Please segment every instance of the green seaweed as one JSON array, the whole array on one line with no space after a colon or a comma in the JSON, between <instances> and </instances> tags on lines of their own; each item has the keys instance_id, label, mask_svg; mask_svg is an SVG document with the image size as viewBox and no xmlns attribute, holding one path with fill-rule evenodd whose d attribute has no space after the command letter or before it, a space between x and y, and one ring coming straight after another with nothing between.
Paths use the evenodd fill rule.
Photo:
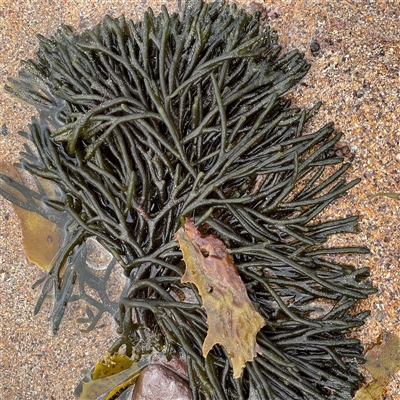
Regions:
<instances>
[{"instance_id":1,"label":"green seaweed","mask_svg":"<svg viewBox=\"0 0 400 400\"><path fill-rule=\"evenodd\" d=\"M379 339L377 344L365 354L366 361L362 368L368 370L372 377L372 381L357 391L353 400L378 400L382 399L387 385L392 377L393 377L400 368L400 337L390 332L385 332Z\"/></svg>"},{"instance_id":2,"label":"green seaweed","mask_svg":"<svg viewBox=\"0 0 400 400\"><path fill-rule=\"evenodd\" d=\"M95 400L100 397L104 400L112 400L120 391L133 384L140 374L142 369L150 363L145 358L138 363L134 363L130 358L120 354L114 354L112 355L106 355L105 360L97 362L92 372L87 375L79 384L75 391L75 397L79 400Z\"/></svg>"},{"instance_id":3,"label":"green seaweed","mask_svg":"<svg viewBox=\"0 0 400 400\"><path fill-rule=\"evenodd\" d=\"M58 213L51 213L51 211L40 206L41 202L40 200L44 195L56 198L56 192L53 186L47 182L37 179L35 180L37 191L30 189L23 184L22 179L17 169L10 164L4 163L0 163L0 189L12 202L13 208L20 221L23 235L23 245L26 256L29 261L35 263L38 267L47 271L52 267L54 258L62 242L63 233L61 228L63 224L63 216Z\"/></svg>"},{"instance_id":4,"label":"green seaweed","mask_svg":"<svg viewBox=\"0 0 400 400\"><path fill-rule=\"evenodd\" d=\"M377 192L379 193L375 193L369 196L372 198L373 197L386 197L394 199L400 199L400 193L388 192Z\"/></svg>"},{"instance_id":5,"label":"green seaweed","mask_svg":"<svg viewBox=\"0 0 400 400\"><path fill-rule=\"evenodd\" d=\"M116 317L120 335L108 352L123 351L137 360L154 349L164 349L168 358L181 351L185 353L193 399L244 399L254 392L261 399L350 399L361 382L358 365L362 360L361 342L346 336L350 329L361 325L369 312L348 313L354 304L375 291L367 280L369 268L340 264L332 255L369 253L365 247L335 247L323 245L331 234L357 233L357 216L318 221L321 212L355 186L360 179L347 182L343 175L350 166L330 151L341 138L331 122L313 133L304 134L304 126L320 106L320 102L308 111L292 107L284 95L306 75L309 66L297 49L281 56L276 34L271 28L260 26L260 14L250 15L231 4L188 2L181 15L168 13L165 6L157 17L150 8L139 23L106 16L103 23L81 34L63 25L51 39L40 36L36 59L25 61L17 79L11 79L7 90L38 108L40 120L32 119L28 136L39 154L22 158L21 165L33 175L52 180L65 194L58 200L43 199L50 208L68 213L71 219L66 228L70 234L50 272L37 283L44 285L35 312L39 311L48 291L56 296L51 321L56 333L69 301L86 301L88 330L93 329L105 311ZM194 285L180 283L184 271L181 252L173 237L187 215L203 233L220 238L229 250L253 304L267 322L256 338L262 354L247 364L241 379L233 379L229 358L222 347L214 346L205 359L200 351L207 331L206 315ZM86 272L84 241L93 236L115 257L102 278ZM128 282L117 305L110 301L104 288L113 269L122 267ZM331 304L330 310L314 315L318 302ZM176 296L176 290L191 292L191 301ZM99 292L99 300L87 294L87 286Z\"/></svg>"}]
</instances>

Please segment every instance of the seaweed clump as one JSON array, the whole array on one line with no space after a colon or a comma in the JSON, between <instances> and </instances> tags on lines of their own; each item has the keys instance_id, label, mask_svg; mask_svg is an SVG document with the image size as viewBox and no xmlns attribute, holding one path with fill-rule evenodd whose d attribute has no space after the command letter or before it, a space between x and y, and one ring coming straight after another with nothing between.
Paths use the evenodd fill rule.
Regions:
<instances>
[{"instance_id":1,"label":"seaweed clump","mask_svg":"<svg viewBox=\"0 0 400 400\"><path fill-rule=\"evenodd\" d=\"M153 348L164 349L169 357L184 351L193 399L246 399L251 395L261 399L349 399L359 386L358 363L362 361L362 345L345 334L362 323L368 313L348 313L354 304L374 291L366 280L369 270L339 263L330 255L368 252L364 247L323 247L330 234L357 233L355 216L319 222L319 214L333 201L345 195L359 180L348 182L342 177L350 166L328 152L341 137L330 122L314 133L303 134L303 127L320 105L308 111L293 107L283 95L304 77L310 67L297 50L281 55L275 31L260 25L260 14L250 15L231 4L189 2L182 13L169 15L165 7L157 17L150 8L139 23L106 16L103 23L81 34L64 25L52 38L41 37L36 59L25 61L18 78L6 89L36 107L40 114L40 121L33 119L29 136L38 151L28 151L20 164L33 175L53 181L64 193L62 199L45 201L49 207L70 214L69 236L50 272L37 283L44 285L35 312L39 310L47 293L54 291L53 329L56 333L67 303L80 299L87 302L88 329L93 329L104 311L113 314L118 323L120 336L109 352L125 351L129 357L133 352L137 359ZM261 352L245 369L240 379L234 379L228 355L222 347L214 346L205 359L200 351L207 331L206 316L195 286L180 283L184 270L182 255L174 236L185 217L189 217L203 234L211 234L222 240L230 252L251 300L266 322L256 338ZM115 256L102 279L86 273L83 246L88 237L94 237ZM122 267L128 282L117 305L109 300L104 286L112 270ZM98 298L92 297L87 288L98 290Z\"/></svg>"}]
</instances>

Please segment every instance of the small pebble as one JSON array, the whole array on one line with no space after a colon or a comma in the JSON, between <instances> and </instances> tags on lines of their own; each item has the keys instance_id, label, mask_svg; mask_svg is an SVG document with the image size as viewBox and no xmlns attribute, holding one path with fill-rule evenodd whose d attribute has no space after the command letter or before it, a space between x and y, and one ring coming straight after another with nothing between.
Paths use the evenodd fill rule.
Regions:
<instances>
[{"instance_id":1,"label":"small pebble","mask_svg":"<svg viewBox=\"0 0 400 400\"><path fill-rule=\"evenodd\" d=\"M1 127L1 134L4 136L8 135L8 128L6 123L3 123Z\"/></svg>"},{"instance_id":2,"label":"small pebble","mask_svg":"<svg viewBox=\"0 0 400 400\"><path fill-rule=\"evenodd\" d=\"M320 46L318 42L314 41L313 41L310 46L310 49L313 55L316 56L320 49Z\"/></svg>"}]
</instances>

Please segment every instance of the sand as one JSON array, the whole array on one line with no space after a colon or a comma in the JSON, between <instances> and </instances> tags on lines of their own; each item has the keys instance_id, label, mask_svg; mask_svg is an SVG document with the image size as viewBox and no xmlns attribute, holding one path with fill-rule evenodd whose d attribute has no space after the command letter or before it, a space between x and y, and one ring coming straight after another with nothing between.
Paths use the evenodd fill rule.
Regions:
<instances>
[{"instance_id":1,"label":"sand","mask_svg":"<svg viewBox=\"0 0 400 400\"><path fill-rule=\"evenodd\" d=\"M361 177L362 181L347 197L334 203L327 212L326 216L347 216L357 213L360 217L360 235L335 239L335 243L369 246L372 255L353 258L353 263L371 268L371 280L379 292L358 305L358 309L371 309L371 315L364 327L353 333L370 348L384 330L400 334L400 200L387 197L370 197L379 192L400 192L400 44L398 34L400 27L400 9L396 0L358 0L337 2L304 0L270 1L263 3L239 2L248 9L260 9L279 34L284 50L299 48L311 64L310 73L289 96L301 107L310 108L318 99L324 102L323 106L314 122L316 127L333 120L337 129L345 133L340 145L353 165L347 178ZM109 320L103 319L101 328L88 334L81 333L74 319L84 314L84 308L75 305L66 317L57 336L53 336L47 319L50 304L34 318L33 311L39 292L30 287L43 273L27 262L21 247L21 229L10 204L0 197L0 399L15 400L41 399L46 400L65 400L74 398L72 394L83 368L89 368L114 340L113 328ZM0 6L0 133L0 161L16 162L22 143L16 132L25 129L34 110L14 100L3 89L7 76L16 76L20 60L33 57L37 44L35 34L50 35L63 23L81 29L88 28L101 21L106 12L114 17L122 13L133 19L140 17L148 5L158 12L161 2L58 0L1 1ZM390 400L400 399L400 373L389 384L385 399ZM180 2L170 2L170 10L176 10Z\"/></svg>"}]
</instances>

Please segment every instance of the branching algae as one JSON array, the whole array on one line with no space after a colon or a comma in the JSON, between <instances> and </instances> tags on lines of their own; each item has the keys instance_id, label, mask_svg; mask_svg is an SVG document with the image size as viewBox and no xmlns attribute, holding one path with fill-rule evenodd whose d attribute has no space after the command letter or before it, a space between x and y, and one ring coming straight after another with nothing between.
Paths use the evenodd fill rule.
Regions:
<instances>
[{"instance_id":1,"label":"branching algae","mask_svg":"<svg viewBox=\"0 0 400 400\"><path fill-rule=\"evenodd\" d=\"M375 291L366 280L368 269L339 264L330 255L368 252L364 247L324 247L329 235L357 232L355 216L320 222L319 214L334 201L345 195L359 180L348 182L342 177L350 166L330 151L341 137L331 122L312 134L303 134L303 127L320 105L308 111L292 107L283 95L304 77L310 67L297 50L281 55L275 31L260 25L260 16L247 14L230 4L190 2L181 14L169 14L164 7L157 17L150 9L138 23L106 17L103 23L80 35L65 25L50 39L39 35L40 47L35 60L26 60L17 80L10 79L9 92L34 105L40 113L40 121L33 119L29 136L38 151L27 151L21 165L35 176L51 180L65 193L61 200L45 199L47 207L70 214L69 235L49 273L39 282L43 288L35 312L39 310L47 293L54 292L54 309L50 320L56 333L67 303L80 299L87 303L88 330L93 329L105 311L115 316L121 335L108 352L122 351L138 360L153 348L165 350L168 357L184 352L193 399L247 399L250 393L260 399L350 399L359 385L358 363L362 361L362 347L358 340L346 336L350 329L362 325L367 313L348 313L352 305ZM239 378L233 377L231 360L224 347L215 344L204 359L201 349L208 330L206 313L195 285L180 282L185 269L179 244L173 237L188 217L203 236L212 235L224 243L246 288L248 296L265 323L257 335L257 356L247 363ZM84 241L92 236L115 256L102 278L83 272ZM113 269L122 267L128 281L118 304L109 300L104 286ZM95 289L100 296L93 298L87 289ZM316 313L322 305L330 305L322 312ZM184 298L191 291L192 301Z\"/></svg>"}]
</instances>

